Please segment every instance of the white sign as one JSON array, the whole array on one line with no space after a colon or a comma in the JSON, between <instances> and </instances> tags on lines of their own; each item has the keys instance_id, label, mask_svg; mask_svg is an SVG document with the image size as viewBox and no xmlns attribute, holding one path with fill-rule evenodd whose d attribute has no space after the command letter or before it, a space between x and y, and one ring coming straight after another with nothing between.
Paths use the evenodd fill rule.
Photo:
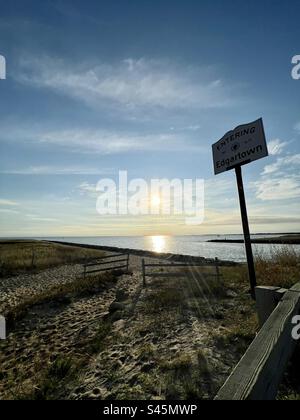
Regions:
<instances>
[{"instance_id":1,"label":"white sign","mask_svg":"<svg viewBox=\"0 0 300 420\"><path fill-rule=\"evenodd\" d=\"M216 143L212 145L215 175L231 169L236 166L248 163L259 159L268 156L268 151L264 131L262 119L258 119L257 121L236 127L234 130L230 131Z\"/></svg>"}]
</instances>

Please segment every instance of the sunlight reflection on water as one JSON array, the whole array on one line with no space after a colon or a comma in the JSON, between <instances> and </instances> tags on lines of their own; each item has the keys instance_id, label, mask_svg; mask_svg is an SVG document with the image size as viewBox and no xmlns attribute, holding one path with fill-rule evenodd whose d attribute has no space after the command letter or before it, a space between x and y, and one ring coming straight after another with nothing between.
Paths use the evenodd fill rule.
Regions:
<instances>
[{"instance_id":1,"label":"sunlight reflection on water","mask_svg":"<svg viewBox=\"0 0 300 420\"><path fill-rule=\"evenodd\" d=\"M166 252L166 237L164 236L151 236L151 244L152 248L151 250L158 253Z\"/></svg>"},{"instance_id":2,"label":"sunlight reflection on water","mask_svg":"<svg viewBox=\"0 0 300 420\"><path fill-rule=\"evenodd\" d=\"M213 239L220 239L222 236L212 235L178 236L164 235L150 235L148 236L137 236L127 237L123 236L109 237L67 237L35 238L37 239L62 240L67 242L71 242L95 245L102 245L136 249L140 249L152 251L158 253L171 253L198 256L209 258L213 258L217 257L224 260L242 261L246 261L245 249L243 243L214 243L205 241ZM272 255L272 250L277 249L283 249L287 247L283 245L255 244L253 247L254 254L262 254L267 257ZM242 235L227 235L226 238L229 239L234 238L241 239ZM300 245L294 245L292 248L300 255Z\"/></svg>"}]
</instances>

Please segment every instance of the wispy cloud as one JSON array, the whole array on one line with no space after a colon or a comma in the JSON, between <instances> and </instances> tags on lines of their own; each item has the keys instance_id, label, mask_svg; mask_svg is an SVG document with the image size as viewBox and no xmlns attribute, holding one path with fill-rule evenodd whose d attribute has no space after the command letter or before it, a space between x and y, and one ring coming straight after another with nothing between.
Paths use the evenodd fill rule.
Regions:
<instances>
[{"instance_id":1,"label":"wispy cloud","mask_svg":"<svg viewBox=\"0 0 300 420\"><path fill-rule=\"evenodd\" d=\"M300 134L300 122L299 122L294 126L296 127L294 127L296 131Z\"/></svg>"},{"instance_id":2,"label":"wispy cloud","mask_svg":"<svg viewBox=\"0 0 300 420\"><path fill-rule=\"evenodd\" d=\"M29 175L97 175L103 175L110 174L114 171L111 169L99 169L91 167L91 168L79 166L62 167L47 165L43 166L30 166L26 168L1 170L0 171L1 174Z\"/></svg>"},{"instance_id":3,"label":"wispy cloud","mask_svg":"<svg viewBox=\"0 0 300 420\"><path fill-rule=\"evenodd\" d=\"M300 164L300 154L295 154L297 155L290 155L280 158L279 158L272 164L264 166L263 175L266 175L274 173L284 169L285 170L293 169L294 166L298 167Z\"/></svg>"},{"instance_id":4,"label":"wispy cloud","mask_svg":"<svg viewBox=\"0 0 300 420\"><path fill-rule=\"evenodd\" d=\"M78 99L93 107L101 105L120 105L127 110L144 107L158 107L167 109L208 108L215 108L224 107L232 104L232 95L229 94L230 88L224 85L220 79L213 79L207 70L199 69L192 70L187 66L178 66L173 63L156 60L138 59L129 58L118 63L112 64L103 63L82 67L77 67L60 59L55 59L48 57L33 57L20 60L20 71L17 78L20 82L42 88L47 88L70 97Z\"/></svg>"},{"instance_id":5,"label":"wispy cloud","mask_svg":"<svg viewBox=\"0 0 300 420\"><path fill-rule=\"evenodd\" d=\"M288 142L281 141L280 139L275 139L268 142L268 150L270 155L277 155L281 154L284 149L288 144Z\"/></svg>"},{"instance_id":6,"label":"wispy cloud","mask_svg":"<svg viewBox=\"0 0 300 420\"><path fill-rule=\"evenodd\" d=\"M299 173L300 159L300 154L289 155L289 154L282 157L278 157L275 162L265 166L261 177L258 181L253 183L253 185L256 190L256 197L261 200L265 201L272 200L285 200L299 198L300 196L300 177ZM273 141L274 151L273 155L278 155L285 146L284 142L277 140Z\"/></svg>"},{"instance_id":7,"label":"wispy cloud","mask_svg":"<svg viewBox=\"0 0 300 420\"><path fill-rule=\"evenodd\" d=\"M40 127L20 127L16 128L11 125L6 128L4 140L13 142L52 145L66 148L70 151L84 153L115 154L121 154L131 152L164 151L172 152L181 151L204 151L203 145L196 144L187 134L179 133L150 133L142 134L134 132L113 131L98 129L84 129L80 128L55 130L55 131ZM25 168L25 173L42 173L53 172L60 173L64 172L64 168L44 166ZM78 167L66 168L65 172L76 173L91 172L90 169ZM20 173L20 170L16 170L15 173Z\"/></svg>"},{"instance_id":8,"label":"wispy cloud","mask_svg":"<svg viewBox=\"0 0 300 420\"><path fill-rule=\"evenodd\" d=\"M87 182L84 182L79 185L78 185L77 189L81 195L92 197L96 197L97 193L96 188L96 184L92 184Z\"/></svg>"},{"instance_id":9,"label":"wispy cloud","mask_svg":"<svg viewBox=\"0 0 300 420\"><path fill-rule=\"evenodd\" d=\"M36 222L50 222L50 223L54 222L58 222L59 220L55 218L48 217L44 217L28 214L30 215L26 215L31 221Z\"/></svg>"},{"instance_id":10,"label":"wispy cloud","mask_svg":"<svg viewBox=\"0 0 300 420\"><path fill-rule=\"evenodd\" d=\"M294 177L274 178L270 178L262 179L254 183L257 189L256 197L264 201L273 200L283 200L292 199L300 197L300 177L296 176Z\"/></svg>"},{"instance_id":11,"label":"wispy cloud","mask_svg":"<svg viewBox=\"0 0 300 420\"><path fill-rule=\"evenodd\" d=\"M0 213L14 214L18 214L19 212L20 211L9 209L4 209L0 208Z\"/></svg>"},{"instance_id":12,"label":"wispy cloud","mask_svg":"<svg viewBox=\"0 0 300 420\"><path fill-rule=\"evenodd\" d=\"M0 199L0 206L17 206L20 204L15 201L6 199Z\"/></svg>"}]
</instances>

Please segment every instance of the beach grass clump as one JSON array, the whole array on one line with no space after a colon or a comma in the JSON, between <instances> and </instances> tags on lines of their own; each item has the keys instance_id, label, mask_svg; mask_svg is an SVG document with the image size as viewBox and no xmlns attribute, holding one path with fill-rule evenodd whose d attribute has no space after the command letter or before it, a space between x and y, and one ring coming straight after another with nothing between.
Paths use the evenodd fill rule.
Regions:
<instances>
[{"instance_id":1,"label":"beach grass clump","mask_svg":"<svg viewBox=\"0 0 300 420\"><path fill-rule=\"evenodd\" d=\"M60 389L62 389L66 383L75 378L80 367L79 360L68 357L60 354L54 361L50 362L44 367L41 366L40 370L35 371L34 380L27 384L25 380L21 385L20 390L20 394L13 399L24 400L50 400L54 399Z\"/></svg>"},{"instance_id":2,"label":"beach grass clump","mask_svg":"<svg viewBox=\"0 0 300 420\"><path fill-rule=\"evenodd\" d=\"M41 241L13 241L0 243L0 277L3 277L25 272L31 272L66 264L77 263L82 263L89 260L103 256L103 251L95 249L84 248Z\"/></svg>"},{"instance_id":3,"label":"beach grass clump","mask_svg":"<svg viewBox=\"0 0 300 420\"><path fill-rule=\"evenodd\" d=\"M106 341L107 336L109 335L112 329L112 325L114 325L108 320L106 321L102 320L104 321L100 321L100 323L96 332L88 344L88 351L93 354L98 353L99 353L105 349Z\"/></svg>"},{"instance_id":4,"label":"beach grass clump","mask_svg":"<svg viewBox=\"0 0 300 420\"><path fill-rule=\"evenodd\" d=\"M205 355L200 349L196 352L184 352L170 360L162 361L160 363L160 369L165 378L164 385L165 390L164 391L166 399L173 400L182 399L186 400L197 399L202 399L205 391L204 386L205 382L210 383L210 369Z\"/></svg>"},{"instance_id":5,"label":"beach grass clump","mask_svg":"<svg viewBox=\"0 0 300 420\"><path fill-rule=\"evenodd\" d=\"M194 268L189 272L189 276L184 279L184 287L190 297L201 298L221 298L225 296L226 291L222 276L217 277L215 273L214 268L205 270L201 269Z\"/></svg>"},{"instance_id":6,"label":"beach grass clump","mask_svg":"<svg viewBox=\"0 0 300 420\"><path fill-rule=\"evenodd\" d=\"M256 253L255 260L257 279L259 285L274 286L289 288L299 281L300 255L292 245L286 245L279 248L274 245L271 249L271 255L267 255L263 253Z\"/></svg>"},{"instance_id":7,"label":"beach grass clump","mask_svg":"<svg viewBox=\"0 0 300 420\"><path fill-rule=\"evenodd\" d=\"M158 289L154 291L149 294L148 299L145 305L148 313L155 313L162 310L169 310L173 308L178 308L182 306L183 302L182 295L179 289L174 287L167 287L163 289Z\"/></svg>"},{"instance_id":8,"label":"beach grass clump","mask_svg":"<svg viewBox=\"0 0 300 420\"><path fill-rule=\"evenodd\" d=\"M241 317L238 316L229 324L227 329L222 334L215 337L215 341L218 348L230 348L241 357L245 352L248 348L251 343L254 339L259 329L259 326L257 316L255 313L251 313L247 316Z\"/></svg>"}]
</instances>

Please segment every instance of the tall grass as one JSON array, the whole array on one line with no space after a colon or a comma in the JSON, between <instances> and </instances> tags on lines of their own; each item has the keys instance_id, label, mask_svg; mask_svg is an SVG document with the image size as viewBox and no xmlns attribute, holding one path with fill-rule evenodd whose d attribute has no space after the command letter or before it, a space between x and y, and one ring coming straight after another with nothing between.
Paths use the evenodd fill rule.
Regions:
<instances>
[{"instance_id":1,"label":"tall grass","mask_svg":"<svg viewBox=\"0 0 300 420\"><path fill-rule=\"evenodd\" d=\"M271 249L271 255L261 252L255 252L255 264L258 283L260 285L275 286L287 288L291 287L296 283L300 281L300 275L299 271L300 267L300 255L292 245L288 245L279 248L274 245Z\"/></svg>"},{"instance_id":2,"label":"tall grass","mask_svg":"<svg viewBox=\"0 0 300 420\"><path fill-rule=\"evenodd\" d=\"M89 259L100 257L104 253L100 250L83 248L38 241L26 242L18 241L20 242L14 242L2 244L0 243L0 277L17 274L17 273L44 269L65 264L78 262L79 263Z\"/></svg>"}]
</instances>

